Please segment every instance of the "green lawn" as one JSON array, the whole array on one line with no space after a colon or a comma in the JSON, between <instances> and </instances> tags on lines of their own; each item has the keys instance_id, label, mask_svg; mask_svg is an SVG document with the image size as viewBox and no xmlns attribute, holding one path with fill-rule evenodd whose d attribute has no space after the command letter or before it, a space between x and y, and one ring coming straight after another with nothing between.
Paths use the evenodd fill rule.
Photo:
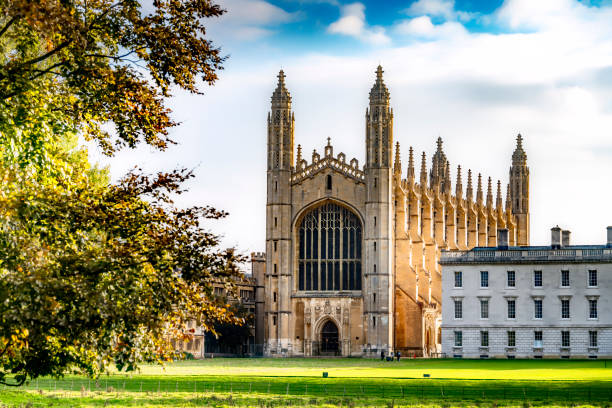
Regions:
<instances>
[{"instance_id":1,"label":"green lawn","mask_svg":"<svg viewBox=\"0 0 612 408\"><path fill-rule=\"evenodd\" d=\"M551 380L612 380L612 361L594 360L579 361L571 360L464 360L442 359L404 359L399 362L383 362L379 360L363 359L233 359L216 358L218 359L195 360L178 362L165 367L157 366L142 366L141 373L145 375L215 375L238 376L282 376L321 377L323 371L327 371L330 377L395 378L422 378L424 373L430 374L432 378L456 379Z\"/></svg>"},{"instance_id":2,"label":"green lawn","mask_svg":"<svg viewBox=\"0 0 612 408\"><path fill-rule=\"evenodd\" d=\"M612 402L612 361L534 360L406 360L399 362L385 362L363 359L215 359L174 362L165 366L145 365L137 374L112 373L94 381L79 376L69 376L62 379L45 378L33 381L18 391L0 390L0 401L9 406L46 406L50 403L59 407L92 406L166 406L171 407L194 406L332 406L340 405L349 406L443 406L571 406L585 404L596 406L609 406ZM322 372L328 372L329 378L322 378ZM431 378L423 378L423 374L429 374Z\"/></svg>"}]
</instances>

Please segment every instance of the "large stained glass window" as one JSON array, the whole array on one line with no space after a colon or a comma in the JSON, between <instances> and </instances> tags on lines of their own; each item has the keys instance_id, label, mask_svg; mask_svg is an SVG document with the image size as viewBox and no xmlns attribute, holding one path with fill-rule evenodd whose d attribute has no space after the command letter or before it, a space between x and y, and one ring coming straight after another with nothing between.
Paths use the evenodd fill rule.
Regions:
<instances>
[{"instance_id":1,"label":"large stained glass window","mask_svg":"<svg viewBox=\"0 0 612 408\"><path fill-rule=\"evenodd\" d=\"M305 216L299 226L298 271L298 289L309 291L361 290L361 257L362 229L360 220L355 214L346 208L332 203L326 203L312 210Z\"/></svg>"}]
</instances>

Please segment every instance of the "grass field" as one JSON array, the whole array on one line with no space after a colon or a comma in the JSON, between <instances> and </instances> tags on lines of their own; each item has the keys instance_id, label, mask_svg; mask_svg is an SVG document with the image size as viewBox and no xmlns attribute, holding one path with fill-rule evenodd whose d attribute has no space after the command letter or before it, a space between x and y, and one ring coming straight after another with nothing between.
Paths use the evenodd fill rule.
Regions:
<instances>
[{"instance_id":1,"label":"grass field","mask_svg":"<svg viewBox=\"0 0 612 408\"><path fill-rule=\"evenodd\" d=\"M138 374L112 373L95 381L83 377L69 376L62 379L39 379L16 391L0 389L0 401L7 406L54 406L58 407L103 406L121 407L126 406L176 407L191 406L378 406L555 406L609 406L612 402L612 361L532 360L406 360L399 362L385 362L362 359L216 359L174 362L165 366L143 366ZM327 372L329 377L322 379L322 372ZM423 378L423 374L429 374L431 378Z\"/></svg>"}]
</instances>

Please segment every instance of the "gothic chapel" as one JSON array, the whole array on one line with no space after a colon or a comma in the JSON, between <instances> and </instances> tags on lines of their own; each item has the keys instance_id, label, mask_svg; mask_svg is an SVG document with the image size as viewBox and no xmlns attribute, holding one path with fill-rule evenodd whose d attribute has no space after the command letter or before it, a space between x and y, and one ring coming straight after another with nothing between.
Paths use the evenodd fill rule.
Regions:
<instances>
[{"instance_id":1,"label":"gothic chapel","mask_svg":"<svg viewBox=\"0 0 612 408\"><path fill-rule=\"evenodd\" d=\"M383 67L378 66L365 115L366 162L361 168L357 159L348 160L343 152L335 155L329 138L323 154L313 152L309 162L303 157L300 145L294 158L294 117L283 71L278 74L278 84L271 98L271 111L268 116L267 203L265 274L264 354L268 356L314 356L318 355L379 356L381 352L399 351L404 355L430 356L440 351L441 295L441 269L438 262L442 249L470 249L477 246L497 246L497 228L508 228L511 246L529 245L529 172L520 134L512 159L505 203L502 199L501 181L494 186L490 177L484 184L481 175L476 176L475 198L471 170L467 171L467 187L464 194L461 165L457 167L455 189L453 194L450 166L439 138L429 171L423 152L419 174L415 172L413 152L411 147L406 172L401 167L398 142L393 155L393 112L390 106L390 94L383 80Z\"/></svg>"}]
</instances>

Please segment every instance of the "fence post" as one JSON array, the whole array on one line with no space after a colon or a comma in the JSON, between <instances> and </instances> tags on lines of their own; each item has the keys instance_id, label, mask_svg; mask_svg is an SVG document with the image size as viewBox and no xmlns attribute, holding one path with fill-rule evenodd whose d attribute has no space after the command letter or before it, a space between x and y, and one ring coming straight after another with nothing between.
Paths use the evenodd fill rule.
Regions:
<instances>
[{"instance_id":1,"label":"fence post","mask_svg":"<svg viewBox=\"0 0 612 408\"><path fill-rule=\"evenodd\" d=\"M404 389L402 385L401 388L402 398L404 398Z\"/></svg>"},{"instance_id":2,"label":"fence post","mask_svg":"<svg viewBox=\"0 0 612 408\"><path fill-rule=\"evenodd\" d=\"M289 382L287 385L286 391L286 395L290 394L289 393Z\"/></svg>"}]
</instances>

